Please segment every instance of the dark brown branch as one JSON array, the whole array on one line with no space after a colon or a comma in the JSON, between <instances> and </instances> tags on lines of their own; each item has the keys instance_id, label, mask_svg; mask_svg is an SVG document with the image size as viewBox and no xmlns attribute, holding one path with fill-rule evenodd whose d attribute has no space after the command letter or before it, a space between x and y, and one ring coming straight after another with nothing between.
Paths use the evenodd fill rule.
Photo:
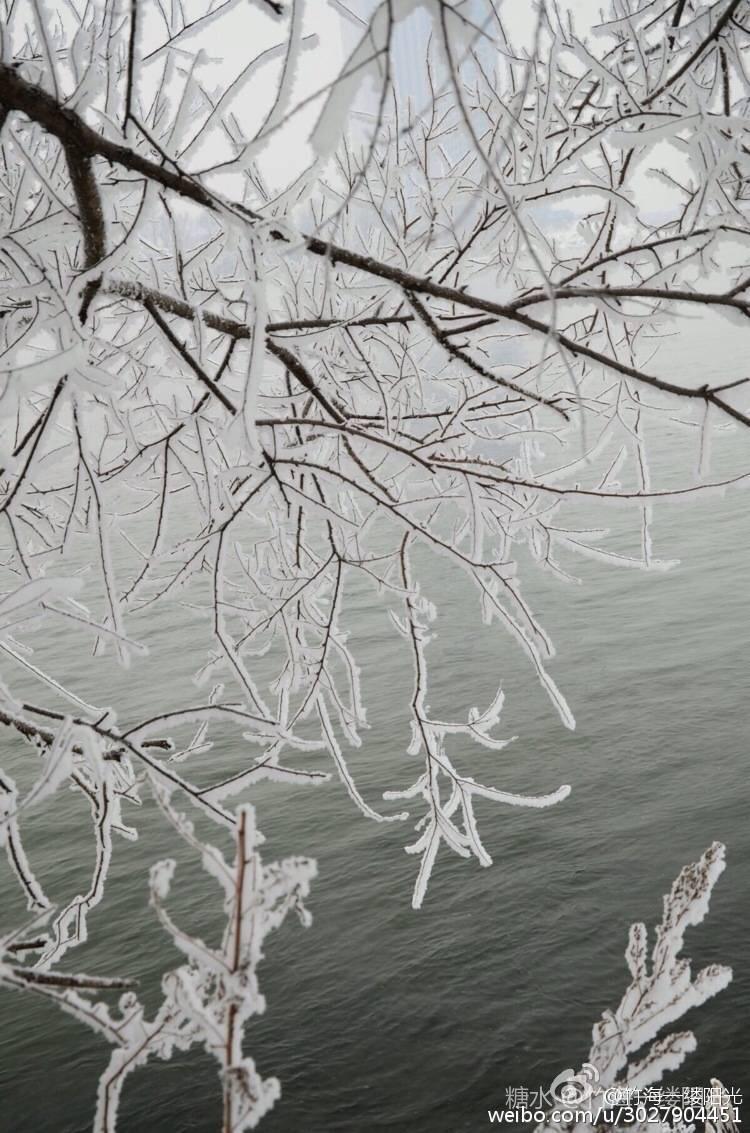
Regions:
<instances>
[{"instance_id":1,"label":"dark brown branch","mask_svg":"<svg viewBox=\"0 0 750 1133\"><path fill-rule=\"evenodd\" d=\"M74 145L69 145L64 148L73 192L76 200L84 244L84 261L86 270L94 267L106 256L106 230L99 188L93 172L91 157L82 152ZM101 279L90 279L84 287L79 314L81 322L85 323L90 306L101 285Z\"/></svg>"},{"instance_id":2,"label":"dark brown branch","mask_svg":"<svg viewBox=\"0 0 750 1133\"><path fill-rule=\"evenodd\" d=\"M166 313L190 320L195 317L196 309L185 301L135 282L120 280L110 280L103 284L103 292L144 304L147 299ZM297 331L356 326L366 327L392 324L407 325L414 321L412 315L382 316L378 315L351 319L331 318L319 318L273 321L267 323L265 329L268 334L290 331ZM201 309L200 316L205 325L212 329L237 339L249 339L252 335L252 329L247 323Z\"/></svg>"},{"instance_id":3,"label":"dark brown branch","mask_svg":"<svg viewBox=\"0 0 750 1133\"><path fill-rule=\"evenodd\" d=\"M91 158L72 144L64 148L72 187L78 208L84 244L85 268L92 268L106 255L106 239L104 219L99 189L93 172Z\"/></svg>"},{"instance_id":4,"label":"dark brown branch","mask_svg":"<svg viewBox=\"0 0 750 1133\"><path fill-rule=\"evenodd\" d=\"M393 315L391 316L373 316L351 319L320 318L291 320L267 323L266 328L267 333L276 333L284 331L294 331L312 329L363 327L398 324L407 325L414 321L412 315Z\"/></svg>"},{"instance_id":5,"label":"dark brown branch","mask_svg":"<svg viewBox=\"0 0 750 1133\"><path fill-rule=\"evenodd\" d=\"M441 298L455 304L510 320L546 338L551 338L571 353L587 358L622 375L665 392L693 399L698 398L714 404L736 420L750 425L750 419L706 388L690 389L650 375L556 332L551 326L533 318L508 305L439 283L315 237L309 237L304 241L308 251L329 261L333 266L340 264L396 284L404 291ZM124 146L104 138L89 127L70 108L62 108L50 94L23 79L16 69L0 63L0 103L14 110L20 110L59 138L63 144L76 147L89 155L98 154L113 162L147 177L214 211L218 205L213 196L197 182L179 170L172 171L145 158ZM732 0L710 35L693 55L692 61L720 32L743 0ZM688 68L686 64L649 97L651 101ZM248 219L255 219L257 214L234 204ZM223 393L217 391L217 397L229 408ZM271 232L274 239L285 240L280 232ZM196 373L194 360L184 358Z\"/></svg>"},{"instance_id":6,"label":"dark brown branch","mask_svg":"<svg viewBox=\"0 0 750 1133\"><path fill-rule=\"evenodd\" d=\"M671 28L675 30L679 27L686 6L687 0L677 0L677 2L671 23ZM676 37L674 30L668 35L670 48L673 48L675 43Z\"/></svg>"},{"instance_id":7,"label":"dark brown branch","mask_svg":"<svg viewBox=\"0 0 750 1133\"><path fill-rule=\"evenodd\" d=\"M621 286L609 284L604 287L590 286L581 286L552 288L551 293L538 291L513 301L510 306L517 310L533 305L559 299L596 298L606 299L617 298L650 299L664 301L697 303L708 306L728 306L748 315L750 311L750 302L736 298L730 293L718 293L696 292L685 289L671 289L642 286Z\"/></svg>"},{"instance_id":8,"label":"dark brown branch","mask_svg":"<svg viewBox=\"0 0 750 1133\"><path fill-rule=\"evenodd\" d=\"M446 286L336 246L330 246L316 239L310 239L307 246L315 254L328 255L356 269L397 283L404 291L432 295L475 310L485 311L501 319L507 319L556 342L571 353L585 357L608 369L669 394L712 402L718 408L743 424L750 424L750 418L717 397L705 387L695 388L677 385L639 370L556 331L548 324L526 314L510 304L504 304L455 288ZM188 303L130 284L117 284L117 294L145 302L145 295L153 302L158 298L163 309L187 319L194 318L194 310ZM239 338L249 338L252 332L248 326L226 318L205 314L204 321L211 327ZM519 386L519 391L525 396L533 396ZM549 401L550 407L559 410L555 402Z\"/></svg>"},{"instance_id":9,"label":"dark brown branch","mask_svg":"<svg viewBox=\"0 0 750 1133\"><path fill-rule=\"evenodd\" d=\"M657 248L673 243L683 242L689 239L730 230L722 224L715 227L705 227L693 229L689 232L677 234L628 246L627 248L611 252L577 268L566 276L560 282L560 286L564 286L581 275L598 269L608 263L615 262L625 256L642 252L654 252Z\"/></svg>"},{"instance_id":10,"label":"dark brown branch","mask_svg":"<svg viewBox=\"0 0 750 1133\"><path fill-rule=\"evenodd\" d=\"M407 292L408 297L415 310L435 339L452 357L462 362L475 373L496 385L506 388L536 403L547 406L563 416L567 420L569 415L553 401L525 389L511 380L497 376L476 361L458 346L451 342L447 335L437 324L427 309L417 298L413 292Z\"/></svg>"},{"instance_id":11,"label":"dark brown branch","mask_svg":"<svg viewBox=\"0 0 750 1133\"><path fill-rule=\"evenodd\" d=\"M42 88L25 80L16 68L0 62L0 102L8 110L20 111L58 139L66 150L72 149L89 158L98 155L113 163L135 172L212 210L217 206L210 193L189 176L162 166L124 145L110 140L89 127L79 115L69 108L60 106L56 99Z\"/></svg>"},{"instance_id":12,"label":"dark brown branch","mask_svg":"<svg viewBox=\"0 0 750 1133\"><path fill-rule=\"evenodd\" d=\"M127 123L133 117L131 112L134 81L135 51L137 32L138 0L130 0L130 20L126 82L125 103L123 125L123 129L127 128Z\"/></svg>"},{"instance_id":13,"label":"dark brown branch","mask_svg":"<svg viewBox=\"0 0 750 1133\"><path fill-rule=\"evenodd\" d=\"M28 985L35 986L58 988L62 990L68 989L85 990L127 990L135 988L138 984L138 980L123 978L111 978L69 974L48 972L25 968L12 968L11 973L13 977Z\"/></svg>"},{"instance_id":14,"label":"dark brown branch","mask_svg":"<svg viewBox=\"0 0 750 1133\"><path fill-rule=\"evenodd\" d=\"M19 455L41 427L46 418L46 410L41 413L27 430L15 446L12 455L15 459ZM5 474L5 467L0 468L0 477Z\"/></svg>"},{"instance_id":15,"label":"dark brown branch","mask_svg":"<svg viewBox=\"0 0 750 1133\"><path fill-rule=\"evenodd\" d=\"M33 724L21 717L14 716L0 709L0 725L12 728L30 743L43 744L48 747L53 744L55 737L53 732ZM145 748L170 751L173 749L170 741L162 739L143 740L141 746ZM106 753L104 758L117 759L123 754L125 749L120 747ZM85 752L81 745L73 745L71 750L76 754L81 755Z\"/></svg>"},{"instance_id":16,"label":"dark brown branch","mask_svg":"<svg viewBox=\"0 0 750 1133\"><path fill-rule=\"evenodd\" d=\"M30 432L34 437L31 447L23 467L8 495L0 507L0 513L7 512L22 485L31 466L45 430L54 410L55 406L67 380L67 375L59 379L48 404L38 423L38 427L34 427Z\"/></svg>"},{"instance_id":17,"label":"dark brown branch","mask_svg":"<svg viewBox=\"0 0 750 1133\"><path fill-rule=\"evenodd\" d=\"M412 460L430 472L434 471L432 462L423 458L416 452L391 440L389 437L376 435L354 426L349 422L324 422L307 418L293 417L289 418L258 418L257 425L263 427L293 427L297 429L304 427L316 428L322 430L329 429L341 432L353 437L386 447ZM359 462L355 454L351 451L352 458ZM410 436L411 441L416 439Z\"/></svg>"},{"instance_id":18,"label":"dark brown branch","mask_svg":"<svg viewBox=\"0 0 750 1133\"><path fill-rule=\"evenodd\" d=\"M266 338L266 347L269 352L274 355L334 420L339 423L345 422L346 417L343 411L333 404L319 388L312 376L295 354L272 339Z\"/></svg>"},{"instance_id":19,"label":"dark brown branch","mask_svg":"<svg viewBox=\"0 0 750 1133\"><path fill-rule=\"evenodd\" d=\"M696 48L684 63L677 68L673 74L669 76L659 88L644 98L643 105L648 106L667 90L692 67L711 43L717 39L743 1L744 0L731 0L724 12L710 33Z\"/></svg>"},{"instance_id":20,"label":"dark brown branch","mask_svg":"<svg viewBox=\"0 0 750 1133\"><path fill-rule=\"evenodd\" d=\"M193 357L162 317L154 304L149 298L143 299L143 305L164 336L183 360L198 378L210 391L219 402L235 416L237 412L237 408L224 392Z\"/></svg>"},{"instance_id":21,"label":"dark brown branch","mask_svg":"<svg viewBox=\"0 0 750 1133\"><path fill-rule=\"evenodd\" d=\"M202 799L197 789L173 770L169 765L151 758L144 749L146 744L137 746L124 736L111 729L84 719L73 717L72 721L74 725L89 729L96 735L112 744L114 749L133 756L147 766L151 772L166 780L173 787L179 788L206 808L225 825L233 827L235 823L234 818L220 806L207 799ZM67 717L62 713L25 703L21 706L23 711L61 722Z\"/></svg>"}]
</instances>

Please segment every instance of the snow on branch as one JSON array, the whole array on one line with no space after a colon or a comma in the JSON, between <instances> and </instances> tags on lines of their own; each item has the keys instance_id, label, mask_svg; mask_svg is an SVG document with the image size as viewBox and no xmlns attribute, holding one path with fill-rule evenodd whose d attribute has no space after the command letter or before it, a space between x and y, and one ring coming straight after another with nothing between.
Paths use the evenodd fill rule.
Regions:
<instances>
[{"instance_id":1,"label":"snow on branch","mask_svg":"<svg viewBox=\"0 0 750 1133\"><path fill-rule=\"evenodd\" d=\"M25 953L22 933L1 940L0 983L10 988L36 991L57 1003L63 1010L104 1037L114 1049L100 1080L92 1133L116 1133L119 1100L127 1076L151 1058L166 1059L199 1043L217 1060L223 1091L223 1133L238 1133L253 1128L279 1097L280 1087L276 1078L262 1079L252 1059L243 1053L243 1032L249 1018L265 1010L265 1001L259 989L257 974L266 936L280 925L291 910L308 926L311 918L304 902L316 872L315 862L302 857L264 865L256 848L259 841L253 807L244 805L237 811L235 859L230 865L216 848L197 840L187 819L173 811L173 818L200 852L204 867L223 890L226 925L220 945L210 946L177 927L165 907L176 865L173 860L159 862L151 869L151 903L161 923L185 957L183 964L165 974L162 982L163 1002L151 1020L127 979L71 974L19 963L18 956ZM115 1010L99 994L124 990ZM172 809L167 795L162 795L162 806Z\"/></svg>"},{"instance_id":2,"label":"snow on branch","mask_svg":"<svg viewBox=\"0 0 750 1133\"><path fill-rule=\"evenodd\" d=\"M474 856L485 867L493 863L481 840L473 808L475 797L484 798L514 806L545 808L562 801L571 791L566 784L550 794L538 796L519 795L484 785L457 771L445 749L445 739L451 735L464 735L484 747L497 751L503 749L509 741L495 738L491 734L500 717L505 695L499 690L486 710L471 709L466 722L445 721L432 718L427 703L427 674L426 647L430 638L428 627L435 613L430 605L414 588L408 556L408 538L404 539L401 552L402 583L405 591L405 624L397 622L401 631L409 640L414 653L415 685L412 700L412 739L408 755L423 757L424 769L413 784L404 790L385 792L386 799L423 799L427 813L417 822L418 838L406 851L420 856L420 864L412 899L413 908L419 908L422 904L441 842L462 857Z\"/></svg>"},{"instance_id":3,"label":"snow on branch","mask_svg":"<svg viewBox=\"0 0 750 1133\"><path fill-rule=\"evenodd\" d=\"M649 955L647 931L643 923L632 924L625 956L632 980L615 1010L606 1010L593 1028L591 1047L581 1072L565 1071L558 1075L550 1089L559 1109L536 1131L569 1129L572 1125L593 1128L586 1115L601 1112L603 1118L595 1128L620 1129L619 1119L607 1116L619 1113L619 1104L632 1104L635 1115L639 1096L681 1066L685 1058L697 1048L693 1031L665 1031L685 1014L726 988L732 979L732 969L713 963L692 976L690 961L682 955L685 931L702 922L707 914L712 891L725 866L725 846L715 841L698 861L684 867L663 899L663 917L654 934L654 942ZM658 1126L664 1132L688 1128L678 1117L661 1114L658 1122L638 1118L626 1127L644 1133ZM727 1123L719 1122L718 1128L732 1129L731 1108L720 1095L711 1110L728 1112ZM712 1079L711 1087L721 1093L721 1084ZM561 1119L560 1105L566 1114Z\"/></svg>"},{"instance_id":4,"label":"snow on branch","mask_svg":"<svg viewBox=\"0 0 750 1133\"><path fill-rule=\"evenodd\" d=\"M664 900L664 911L661 923L657 926L649 964L647 930L638 922L631 927L626 958L632 981L616 1009L605 1012L594 1028L589 1060L599 1069L601 1083L606 1086L616 1082L636 1088L644 1087L660 1080L665 1070L675 1070L695 1044L693 1033L672 1034L658 1038L664 1030L692 1008L700 1005L726 987L732 979L731 969L721 965L711 965L692 975L689 961L681 956L685 931L704 920L713 888L725 867L724 846L716 841L708 848L699 861L683 868ZM651 1047L634 1062L629 1058L649 1043Z\"/></svg>"},{"instance_id":5,"label":"snow on branch","mask_svg":"<svg viewBox=\"0 0 750 1133\"><path fill-rule=\"evenodd\" d=\"M204 854L177 803L236 839L256 784L335 784L369 820L416 822L414 905L422 903L441 846L488 866L475 799L535 808L555 807L571 788L546 781L530 796L477 772L478 753L500 750L501 688L480 708L472 688L454 720L428 704L435 662L427 644L442 614L427 601L438 560L491 646L505 633L564 728L576 727L553 644L527 594L534 576L576 586L590 570L671 568L657 553L659 509L748 487L748 469L712 471L712 443L750 424L750 383L741 363L750 313L747 113L750 97L748 0L696 4L619 0L588 26L574 6L538 5L525 30L514 30L500 1L380 0L367 8L333 3L328 28L305 0L199 0L161 5L16 0L3 6L0 69L0 688L0 839L33 923L14 956L36 955L35 976L12 977L98 1019L119 1050L176 1050L212 1025L206 972L192 952L182 976L169 976L164 1011L149 1023L137 1005L113 1017L75 988L44 983L65 955L86 940L118 840L138 836L138 805L150 791L187 844ZM629 953L635 988L601 1024L597 1057L621 1075L636 1047L616 1050L610 1025L647 1045L673 1015L719 986L720 972L692 981L674 958L678 936L700 903L686 897L685 912L664 928L648 972L643 931L635 929ZM370 759L367 706L376 685L374 626L386 627L413 677L394 690L394 718L417 768L409 788L380 780L372 796L358 780L353 752ZM92 833L87 879L54 908L24 843L31 823L54 826L63 787L87 806ZM274 1095L240 1054L239 968L218 994L222 1028L233 1015L233 1044L222 1064L234 1124L255 1120ZM282 909L310 875L302 868L229 893L227 911L272 889ZM709 373L690 350L677 368L668 351L679 335L718 335L727 351ZM183 634L160 693L152 677L165 624ZM172 932L164 901L168 867L155 873L154 905ZM99 1110L101 1128L110 1129L120 1064ZM653 1053L654 1068L675 1059L688 1040L680 1037ZM678 459L660 460L668 432L679 432ZM684 891L710 885L718 857ZM256 962L241 945L236 964L248 972Z\"/></svg>"}]
</instances>

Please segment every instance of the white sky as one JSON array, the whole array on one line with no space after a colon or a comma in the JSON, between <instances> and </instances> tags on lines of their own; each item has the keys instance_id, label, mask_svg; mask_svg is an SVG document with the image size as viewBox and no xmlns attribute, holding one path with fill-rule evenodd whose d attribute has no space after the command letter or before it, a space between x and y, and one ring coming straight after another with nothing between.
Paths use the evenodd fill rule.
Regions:
<instances>
[{"instance_id":1,"label":"white sky","mask_svg":"<svg viewBox=\"0 0 750 1133\"><path fill-rule=\"evenodd\" d=\"M201 81L207 90L225 89L255 56L284 41L286 26L269 15L262 0L243 0L229 4L212 21L204 22L180 36L179 50L171 49L178 67L186 69L197 52ZM347 54L358 39L356 16L365 22L375 6L375 0L306 0L303 33L317 36L317 45L301 54L295 87L295 103L324 88L338 72ZM258 162L262 173L272 188L278 189L291 183L309 163L313 156L307 140L322 103L318 98L299 113L271 139ZM273 98L280 69L280 61L262 62L245 89L240 89L230 105L248 138L261 123ZM525 0L505 0L500 11L510 39L530 48L535 20L533 6ZM602 0L561 0L560 9L571 13L578 34L586 34L601 18ZM648 201L649 220L675 205L676 193L652 177L638 185L639 195ZM164 28L157 4L144 6L140 50L141 56L164 39ZM212 144L210 152L199 144L190 151L188 168L197 169L229 155L229 142ZM464 8L474 19L481 19L483 0L465 0ZM683 164L669 147L663 146L664 159L673 173ZM156 78L161 72L161 61L153 60L147 67ZM425 61L420 55L413 60L416 73ZM349 21L343 13L348 9L356 18Z\"/></svg>"}]
</instances>

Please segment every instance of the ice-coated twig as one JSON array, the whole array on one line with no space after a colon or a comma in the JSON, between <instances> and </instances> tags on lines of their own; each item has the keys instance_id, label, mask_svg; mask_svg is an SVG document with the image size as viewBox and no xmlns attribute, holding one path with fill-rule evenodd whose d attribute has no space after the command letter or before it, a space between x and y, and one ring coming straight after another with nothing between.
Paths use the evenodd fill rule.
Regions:
<instances>
[{"instance_id":1,"label":"ice-coated twig","mask_svg":"<svg viewBox=\"0 0 750 1133\"><path fill-rule=\"evenodd\" d=\"M681 1066L685 1058L696 1049L696 1038L691 1030L673 1031L666 1030L684 1015L727 987L732 978L732 969L718 964L708 965L693 976L690 961L682 955L685 931L702 922L707 914L712 891L725 866L725 846L714 841L697 862L684 866L663 900L663 917L655 932L650 954L646 926L638 922L631 926L625 957L632 980L615 1010L606 1010L593 1028L591 1047L580 1074L562 1072L553 1084L554 1107L545 1122L537 1126L537 1133L575 1128L592 1129L591 1115L601 1114L595 1128L610 1132L620 1128L621 1103L633 1106L634 1123L625 1127L639 1133L648 1133L658 1127L664 1133L688 1128L679 1118L681 1107L659 1114L656 1120L648 1118L649 1108L638 1105L638 1098L647 1097L646 1091ZM711 1080L713 1099L706 1112L727 1113L727 1121L705 1127L712 1133L734 1130L734 1107L722 1093L721 1083Z\"/></svg>"},{"instance_id":2,"label":"ice-coated twig","mask_svg":"<svg viewBox=\"0 0 750 1133\"><path fill-rule=\"evenodd\" d=\"M266 1009L256 975L266 936L281 925L288 912L295 911L305 926L312 920L304 902L316 870L314 861L299 857L264 865L256 848L259 840L252 806L241 807L236 814L235 859L229 864L218 849L200 841L185 817L173 809L166 792L159 799L174 824L201 856L204 867L223 889L226 926L219 946L210 946L176 926L165 906L175 870L174 860L158 862L151 870L151 903L163 927L186 960L162 978L163 1003L150 1020L128 980L64 972L18 964L19 949L14 937L0 941L0 984L17 990L32 991L50 998L68 1013L103 1036L113 1047L110 1060L100 1079L92 1133L115 1133L121 1093L127 1076L151 1058L169 1059L176 1050L185 1050L197 1043L203 1044L217 1061L224 1091L222 1133L238 1133L253 1128L281 1094L278 1079L260 1077L253 1060L243 1053L243 1036L248 1019ZM98 993L126 989L114 1011Z\"/></svg>"},{"instance_id":3,"label":"ice-coated twig","mask_svg":"<svg viewBox=\"0 0 750 1133\"><path fill-rule=\"evenodd\" d=\"M367 702L379 680L393 698L394 719L412 715L414 783L385 795L417 808L415 905L422 902L440 845L488 865L475 799L549 808L569 789L524 797L484 783L477 757L498 751L502 690L452 719L428 706L435 655L427 646L445 602L462 601L468 633L507 634L565 728L576 726L548 635L527 596L529 574L580 584L575 564L660 571L658 509L748 488L747 467L711 472L726 430L750 426L750 383L742 365L750 315L747 110L750 99L749 0L697 4L615 0L589 27L575 5L536 4L531 43L518 40L501 0L397 0L331 5L331 41L315 25L318 5L298 0L55 3L18 0L3 6L0 93L0 722L4 743L0 789L0 839L35 923L6 944L14 980L95 1022L116 1046L100 1095L99 1128L111 1131L123 1074L153 1052L165 1057L214 1027L212 997L234 1029L224 1054L225 1124L251 1124L273 1096L238 1050L243 1010L214 973L228 963L225 951L198 948L165 983L165 1005L151 1020L133 998L110 1011L86 987L56 984L56 966L102 917L115 833L130 838L144 786L183 840L225 874L178 806L237 839L236 812L261 780L277 789L332 780L370 820L401 818L376 805L356 776L352 750L369 759ZM599 1026L596 1056L614 1077L651 1078L682 1058L693 1038L661 1030L721 984L723 969L692 979L677 958L680 917L664 927L648 968L643 929L631 937L632 989ZM35 822L52 831L67 786L90 810L93 869L53 909L27 833ZM684 333L727 346L710 373L696 350L675 373L660 344ZM153 876L159 916L185 942L164 906L168 866ZM214 44L250 44L240 61L216 61ZM267 873L260 889L230 888L226 900L242 906L272 883ZM416 37L419 67L404 73L404 36ZM719 857L687 886L710 888ZM446 595L431 609L436 562ZM413 677L393 684L400 651ZM254 844L237 856L259 871ZM332 65L338 30L342 32L342 66ZM664 462L664 435L681 437ZM93 634L96 665L84 664Z\"/></svg>"},{"instance_id":4,"label":"ice-coated twig","mask_svg":"<svg viewBox=\"0 0 750 1133\"><path fill-rule=\"evenodd\" d=\"M474 797L481 797L520 807L545 808L562 801L571 791L566 784L549 794L533 796L516 794L483 785L456 770L445 749L446 736L465 735L481 745L499 751L510 741L496 739L490 734L500 717L504 698L500 689L491 704L482 713L476 707L470 711L466 722L447 722L431 718L427 703L427 664L425 650L430 638L428 625L435 612L415 588L409 561L409 539L405 536L401 549L401 582L405 592L403 633L410 640L414 655L415 681L412 703L412 738L408 755L424 757L424 770L409 788L384 792L387 799L412 799L421 797L426 805L426 814L418 821L419 838L407 848L407 852L420 856L420 864L412 899L413 908L418 908L422 905L441 841L461 857L475 856L481 865L488 866L493 862L481 841L473 808ZM455 815L460 815L461 827L456 822Z\"/></svg>"},{"instance_id":5,"label":"ice-coated twig","mask_svg":"<svg viewBox=\"0 0 750 1133\"><path fill-rule=\"evenodd\" d=\"M646 925L638 922L631 927L626 958L632 981L619 1004L613 1011L606 1011L595 1026L588 1060L598 1068L602 1085L607 1086L616 1082L635 1087L645 1087L659 1080L666 1069L675 1070L695 1041L691 1033L655 1038L692 1008L698 1006L727 986L733 977L731 969L722 965L711 965L692 975L689 961L681 955L686 930L702 921L707 914L712 890L725 867L724 846L715 841L697 862L684 867L665 897L662 921L655 929L655 938L649 959ZM653 1042L652 1046L634 1062L631 1056Z\"/></svg>"}]
</instances>

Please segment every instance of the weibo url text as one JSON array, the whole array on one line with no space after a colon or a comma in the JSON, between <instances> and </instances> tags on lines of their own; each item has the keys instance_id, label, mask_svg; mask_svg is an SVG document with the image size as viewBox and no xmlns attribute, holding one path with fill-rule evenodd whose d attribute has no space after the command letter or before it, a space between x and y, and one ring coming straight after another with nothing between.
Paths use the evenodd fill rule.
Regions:
<instances>
[{"instance_id":1,"label":"weibo url text","mask_svg":"<svg viewBox=\"0 0 750 1133\"><path fill-rule=\"evenodd\" d=\"M682 1106L659 1104L611 1105L589 1109L561 1107L550 1111L532 1109L525 1106L504 1110L488 1110L489 1124L539 1124L547 1122L589 1124L593 1126L603 1122L609 1125L628 1125L636 1123L652 1123L656 1124L671 1123L718 1122L740 1124L739 1106L688 1105Z\"/></svg>"}]
</instances>

